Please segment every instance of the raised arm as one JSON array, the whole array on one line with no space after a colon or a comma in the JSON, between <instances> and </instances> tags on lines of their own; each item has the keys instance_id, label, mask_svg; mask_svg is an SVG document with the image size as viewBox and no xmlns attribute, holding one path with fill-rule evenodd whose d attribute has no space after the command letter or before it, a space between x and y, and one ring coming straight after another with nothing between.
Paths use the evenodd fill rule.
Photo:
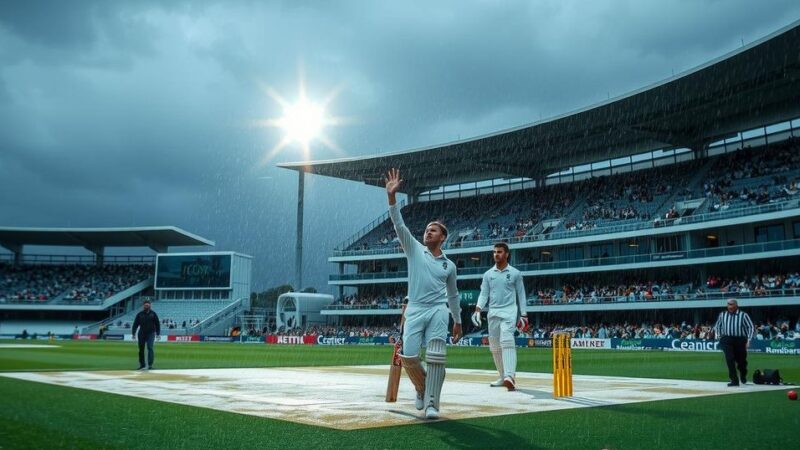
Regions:
<instances>
[{"instance_id":1,"label":"raised arm","mask_svg":"<svg viewBox=\"0 0 800 450\"><path fill-rule=\"evenodd\" d=\"M396 204L396 195L403 181L400 177L399 169L393 168L386 173L385 179L385 183L388 199L388 203L390 207Z\"/></svg>"},{"instance_id":2,"label":"raised arm","mask_svg":"<svg viewBox=\"0 0 800 450\"><path fill-rule=\"evenodd\" d=\"M396 195L403 181L400 177L400 173L398 169L390 169L385 178L386 188L388 199L390 217L394 225L398 238L407 257L412 257L416 252L416 247L420 245L414 238L404 222L398 205L396 201Z\"/></svg>"}]
</instances>

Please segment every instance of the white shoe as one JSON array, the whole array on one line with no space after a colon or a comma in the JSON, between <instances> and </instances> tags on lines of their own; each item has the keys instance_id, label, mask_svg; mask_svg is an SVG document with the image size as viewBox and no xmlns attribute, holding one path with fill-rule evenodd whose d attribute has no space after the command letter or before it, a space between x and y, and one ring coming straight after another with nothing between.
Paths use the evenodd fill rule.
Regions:
<instances>
[{"instance_id":1,"label":"white shoe","mask_svg":"<svg viewBox=\"0 0 800 450\"><path fill-rule=\"evenodd\" d=\"M509 390L507 391L513 391L516 389L514 377L508 376L504 378L502 382L504 386Z\"/></svg>"},{"instance_id":2,"label":"white shoe","mask_svg":"<svg viewBox=\"0 0 800 450\"><path fill-rule=\"evenodd\" d=\"M424 392L420 393L421 392L417 392L416 396L415 405L416 409L420 411L424 409Z\"/></svg>"},{"instance_id":3,"label":"white shoe","mask_svg":"<svg viewBox=\"0 0 800 450\"><path fill-rule=\"evenodd\" d=\"M491 383L490 384L491 387L503 387L504 385L504 379L501 377L495 381Z\"/></svg>"},{"instance_id":4,"label":"white shoe","mask_svg":"<svg viewBox=\"0 0 800 450\"><path fill-rule=\"evenodd\" d=\"M426 419L434 420L439 418L439 412L433 405L429 405L425 411L425 415Z\"/></svg>"}]
</instances>

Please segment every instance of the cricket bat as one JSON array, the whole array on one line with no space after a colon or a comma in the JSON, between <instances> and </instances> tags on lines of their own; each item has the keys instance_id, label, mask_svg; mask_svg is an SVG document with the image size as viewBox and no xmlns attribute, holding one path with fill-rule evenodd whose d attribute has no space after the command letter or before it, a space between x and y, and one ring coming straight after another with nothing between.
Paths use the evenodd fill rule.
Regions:
<instances>
[{"instance_id":1,"label":"cricket bat","mask_svg":"<svg viewBox=\"0 0 800 450\"><path fill-rule=\"evenodd\" d=\"M401 333L395 343L391 362L385 399L385 402L396 402L402 370L402 361L400 357L400 353L402 349L402 343L403 339L402 334L404 319L405 304L402 309L403 311L400 324Z\"/></svg>"}]
</instances>

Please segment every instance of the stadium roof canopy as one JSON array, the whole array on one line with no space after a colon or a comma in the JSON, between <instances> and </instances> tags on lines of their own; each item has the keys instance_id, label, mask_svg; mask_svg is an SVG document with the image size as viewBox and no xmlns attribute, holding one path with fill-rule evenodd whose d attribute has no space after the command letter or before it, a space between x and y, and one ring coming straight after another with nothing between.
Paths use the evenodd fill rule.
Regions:
<instances>
[{"instance_id":1,"label":"stadium roof canopy","mask_svg":"<svg viewBox=\"0 0 800 450\"><path fill-rule=\"evenodd\" d=\"M173 226L164 226L160 227L104 228L34 228L0 227L0 245L15 253L21 252L22 247L26 245L62 246L79 246L84 247L96 253L102 253L102 249L109 247L147 247L159 252L166 252L168 247L177 246L214 246L214 242Z\"/></svg>"},{"instance_id":2,"label":"stadium roof canopy","mask_svg":"<svg viewBox=\"0 0 800 450\"><path fill-rule=\"evenodd\" d=\"M357 181L381 187L383 174L389 167L399 167L404 173L404 192L414 194L436 187L491 179L524 177L538 180L569 167L663 149L687 147L700 152L711 143L733 136L742 131L787 121L800 116L800 20L755 42L686 72L622 96L579 110L531 124L465 140L423 148L371 156L322 161L312 161L277 164L282 168Z\"/></svg>"}]
</instances>

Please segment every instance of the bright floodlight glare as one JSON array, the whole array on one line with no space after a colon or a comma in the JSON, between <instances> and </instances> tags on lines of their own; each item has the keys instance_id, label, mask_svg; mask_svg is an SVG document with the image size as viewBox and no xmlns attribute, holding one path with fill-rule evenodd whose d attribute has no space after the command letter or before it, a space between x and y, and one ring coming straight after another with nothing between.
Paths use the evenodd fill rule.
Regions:
<instances>
[{"instance_id":1,"label":"bright floodlight glare","mask_svg":"<svg viewBox=\"0 0 800 450\"><path fill-rule=\"evenodd\" d=\"M305 145L318 136L324 124L324 112L322 108L302 97L296 104L287 106L280 124L287 134L287 139L298 142Z\"/></svg>"},{"instance_id":2,"label":"bright floodlight glare","mask_svg":"<svg viewBox=\"0 0 800 450\"><path fill-rule=\"evenodd\" d=\"M303 151L303 155L306 160L311 160L311 141L317 142L332 150L337 154L344 156L342 152L326 134L326 127L343 125L343 118L328 115L325 110L337 95L339 90L335 90L318 102L309 102L303 80L301 79L299 89L299 96L293 105L281 95L268 86L263 86L266 94L282 107L283 117L258 120L253 123L257 126L280 127L283 131L283 136L271 149L267 151L262 159L260 164L265 164L270 161L284 149L294 143Z\"/></svg>"}]
</instances>

